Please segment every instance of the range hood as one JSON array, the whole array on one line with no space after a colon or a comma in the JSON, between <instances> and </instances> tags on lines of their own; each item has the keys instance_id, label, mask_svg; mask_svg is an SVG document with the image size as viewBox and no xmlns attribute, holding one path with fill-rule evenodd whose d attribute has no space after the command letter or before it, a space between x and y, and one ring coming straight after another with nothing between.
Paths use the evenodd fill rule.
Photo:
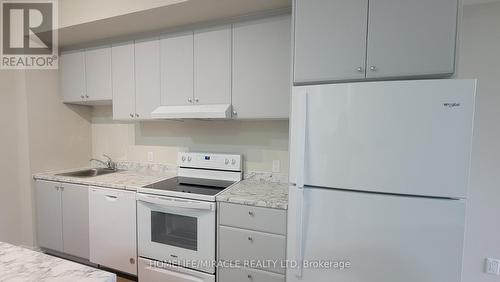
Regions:
<instances>
[{"instance_id":1,"label":"range hood","mask_svg":"<svg viewBox=\"0 0 500 282\"><path fill-rule=\"evenodd\" d=\"M227 119L231 118L231 104L214 104L212 105L198 105L176 106L161 106L157 108L152 112L151 117L154 119Z\"/></svg>"}]
</instances>

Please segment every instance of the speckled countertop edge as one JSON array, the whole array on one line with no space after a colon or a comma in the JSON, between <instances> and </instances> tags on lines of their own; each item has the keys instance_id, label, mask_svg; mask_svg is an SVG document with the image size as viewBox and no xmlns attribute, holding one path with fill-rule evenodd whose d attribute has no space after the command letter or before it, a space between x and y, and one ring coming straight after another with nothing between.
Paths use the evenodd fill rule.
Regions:
<instances>
[{"instance_id":1,"label":"speckled countertop edge","mask_svg":"<svg viewBox=\"0 0 500 282\"><path fill-rule=\"evenodd\" d=\"M253 206L288 210L288 189L287 176L268 173L251 172L246 174L245 180L235 184L224 191L215 198L219 202L225 202Z\"/></svg>"},{"instance_id":2,"label":"speckled countertop edge","mask_svg":"<svg viewBox=\"0 0 500 282\"><path fill-rule=\"evenodd\" d=\"M116 282L116 275L112 273L48 255L35 251L5 243L0 242L0 281L46 281L61 282L65 281L112 282Z\"/></svg>"},{"instance_id":3,"label":"speckled countertop edge","mask_svg":"<svg viewBox=\"0 0 500 282\"><path fill-rule=\"evenodd\" d=\"M88 169L90 167L71 169L61 171L47 172L34 174L33 177L36 180L43 180L75 184L102 187L125 190L129 190L136 191L138 188L176 176L177 172L175 168L171 167L155 165L146 165L140 166L136 164L128 163L133 165L118 165L119 172L92 177L85 178L62 176L58 174Z\"/></svg>"}]
</instances>

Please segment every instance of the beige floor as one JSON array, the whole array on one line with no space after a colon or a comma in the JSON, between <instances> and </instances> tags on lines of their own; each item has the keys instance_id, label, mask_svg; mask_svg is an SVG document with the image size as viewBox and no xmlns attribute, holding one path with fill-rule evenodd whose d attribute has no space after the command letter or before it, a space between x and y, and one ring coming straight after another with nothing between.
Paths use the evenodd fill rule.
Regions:
<instances>
[{"instance_id":1,"label":"beige floor","mask_svg":"<svg viewBox=\"0 0 500 282\"><path fill-rule=\"evenodd\" d=\"M121 277L117 277L117 282L133 282L133 280L129 280Z\"/></svg>"}]
</instances>

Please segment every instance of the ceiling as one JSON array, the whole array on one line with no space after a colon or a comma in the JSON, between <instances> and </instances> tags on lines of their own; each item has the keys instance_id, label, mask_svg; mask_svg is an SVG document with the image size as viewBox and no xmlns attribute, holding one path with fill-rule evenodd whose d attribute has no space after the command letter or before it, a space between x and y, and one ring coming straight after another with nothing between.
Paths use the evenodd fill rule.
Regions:
<instances>
[{"instance_id":1,"label":"ceiling","mask_svg":"<svg viewBox=\"0 0 500 282\"><path fill-rule=\"evenodd\" d=\"M152 34L180 27L186 27L228 21L232 19L258 15L275 11L289 10L291 6L291 0L189 0L151 9L130 13L123 15L93 21L60 28L59 30L59 47L63 49L69 49L82 47L86 44L129 38L133 36Z\"/></svg>"}]
</instances>

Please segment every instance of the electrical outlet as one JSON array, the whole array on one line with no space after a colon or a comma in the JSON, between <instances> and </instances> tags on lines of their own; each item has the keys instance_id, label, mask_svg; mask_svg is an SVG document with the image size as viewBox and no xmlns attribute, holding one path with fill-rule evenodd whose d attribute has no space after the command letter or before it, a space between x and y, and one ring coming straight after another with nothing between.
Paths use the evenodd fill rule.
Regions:
<instances>
[{"instance_id":1,"label":"electrical outlet","mask_svg":"<svg viewBox=\"0 0 500 282\"><path fill-rule=\"evenodd\" d=\"M500 260L496 259L488 258L486 260L486 268L485 266L486 273L496 275L500 275Z\"/></svg>"},{"instance_id":2,"label":"electrical outlet","mask_svg":"<svg viewBox=\"0 0 500 282\"><path fill-rule=\"evenodd\" d=\"M272 167L272 172L275 173L279 173L280 171L280 161L278 160L273 160Z\"/></svg>"},{"instance_id":3,"label":"electrical outlet","mask_svg":"<svg viewBox=\"0 0 500 282\"><path fill-rule=\"evenodd\" d=\"M149 162L153 162L154 160L154 156L153 152L148 152L148 160Z\"/></svg>"}]
</instances>

